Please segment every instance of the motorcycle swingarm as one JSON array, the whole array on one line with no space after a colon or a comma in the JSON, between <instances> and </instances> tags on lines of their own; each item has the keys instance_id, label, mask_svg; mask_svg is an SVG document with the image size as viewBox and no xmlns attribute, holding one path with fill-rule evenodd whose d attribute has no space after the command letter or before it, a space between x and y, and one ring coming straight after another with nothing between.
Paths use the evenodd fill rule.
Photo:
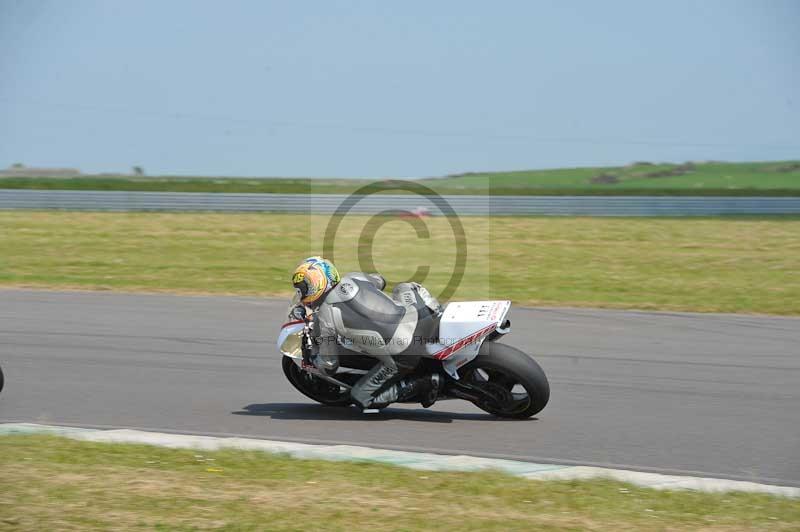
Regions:
<instances>
[{"instance_id":1,"label":"motorcycle swingarm","mask_svg":"<svg viewBox=\"0 0 800 532\"><path fill-rule=\"evenodd\" d=\"M352 389L352 386L345 383L318 370L314 369L303 368L303 370L312 375L319 378L324 380L330 383L341 387L349 391Z\"/></svg>"},{"instance_id":2,"label":"motorcycle swingarm","mask_svg":"<svg viewBox=\"0 0 800 532\"><path fill-rule=\"evenodd\" d=\"M477 387L452 379L448 379L444 393L448 395L475 403L476 402L480 402L484 403L489 402L496 402L497 398L481 389Z\"/></svg>"}]
</instances>

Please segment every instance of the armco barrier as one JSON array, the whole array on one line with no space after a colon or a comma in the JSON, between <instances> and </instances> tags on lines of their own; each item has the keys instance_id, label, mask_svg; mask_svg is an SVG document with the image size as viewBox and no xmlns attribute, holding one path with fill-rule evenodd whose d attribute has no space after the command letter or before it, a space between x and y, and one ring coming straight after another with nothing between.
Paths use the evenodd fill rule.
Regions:
<instances>
[{"instance_id":1,"label":"armco barrier","mask_svg":"<svg viewBox=\"0 0 800 532\"><path fill-rule=\"evenodd\" d=\"M800 214L800 197L685 197L663 196L487 196L453 195L444 197L459 215L567 215L590 216L695 216L779 214ZM347 196L336 194L260 194L98 191L26 190L0 189L0 209L47 209L109 211L205 211L240 212L333 213ZM349 212L360 214L373 214L392 209L412 210L421 207L428 208L433 215L439 214L434 204L423 196L379 194L364 197Z\"/></svg>"}]
</instances>

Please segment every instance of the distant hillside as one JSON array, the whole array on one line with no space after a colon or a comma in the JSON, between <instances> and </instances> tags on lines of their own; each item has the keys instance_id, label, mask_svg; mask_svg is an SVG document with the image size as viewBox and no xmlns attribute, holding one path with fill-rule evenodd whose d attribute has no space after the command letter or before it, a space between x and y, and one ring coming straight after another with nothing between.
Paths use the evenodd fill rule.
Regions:
<instances>
[{"instance_id":1,"label":"distant hillside","mask_svg":"<svg viewBox=\"0 0 800 532\"><path fill-rule=\"evenodd\" d=\"M752 163L692 162L673 164L640 162L622 167L608 167L518 171L512 172L463 174L425 180L439 187L470 188L486 186L487 180L491 187L512 190L518 189L527 194L532 190L545 191L549 189L574 190L578 193L606 193L639 191L645 193L656 191L674 191L704 193L711 190L716 193L748 191L777 191L800 190L800 161L781 161Z\"/></svg>"},{"instance_id":2,"label":"distant hillside","mask_svg":"<svg viewBox=\"0 0 800 532\"><path fill-rule=\"evenodd\" d=\"M51 167L27 167L18 163L7 167L9 168L0 171L0 177L53 177L57 178L68 177L77 177L82 175L79 169L73 168Z\"/></svg>"},{"instance_id":3,"label":"distant hillside","mask_svg":"<svg viewBox=\"0 0 800 532\"><path fill-rule=\"evenodd\" d=\"M800 161L744 163L706 162L690 162L678 164L640 162L621 167L580 168L489 173L472 173L417 180L441 194L549 195L709 195L724 196L747 195L778 196L800 196ZM221 177L129 176L112 176L106 175L73 177L19 176L0 176L0 188L16 189L155 191L273 193L350 193L371 182L361 179L270 178L266 179Z\"/></svg>"}]
</instances>

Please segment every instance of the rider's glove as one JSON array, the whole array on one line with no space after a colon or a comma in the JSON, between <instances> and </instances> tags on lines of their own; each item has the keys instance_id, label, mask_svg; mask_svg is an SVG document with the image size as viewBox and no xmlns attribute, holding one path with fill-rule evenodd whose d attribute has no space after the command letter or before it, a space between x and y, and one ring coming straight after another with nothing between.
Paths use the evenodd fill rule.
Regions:
<instances>
[{"instance_id":1,"label":"rider's glove","mask_svg":"<svg viewBox=\"0 0 800 532\"><path fill-rule=\"evenodd\" d=\"M290 309L288 317L289 319L298 320L305 320L307 313L306 309L304 305L296 305Z\"/></svg>"}]
</instances>

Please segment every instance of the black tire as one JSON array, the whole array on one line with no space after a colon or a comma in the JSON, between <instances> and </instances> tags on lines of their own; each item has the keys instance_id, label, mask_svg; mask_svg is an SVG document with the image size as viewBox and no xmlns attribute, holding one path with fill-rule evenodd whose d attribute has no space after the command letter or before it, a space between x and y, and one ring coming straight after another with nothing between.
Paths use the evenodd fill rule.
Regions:
<instances>
[{"instance_id":1,"label":"black tire","mask_svg":"<svg viewBox=\"0 0 800 532\"><path fill-rule=\"evenodd\" d=\"M508 403L508 408L504 408L500 405L488 403L474 403L481 409L499 417L519 419L526 419L540 412L548 404L550 392L549 384L544 372L535 360L523 352L508 345L492 342L484 342L477 357L459 369L459 375L466 382L474 382L479 369L488 376L488 380L482 381L487 385L493 379L493 375L503 375L507 376L509 386L504 383L510 395L514 386L518 384L523 387L527 396L525 403L522 398ZM498 387L496 382L493 386ZM520 393L514 395L524 395Z\"/></svg>"},{"instance_id":2,"label":"black tire","mask_svg":"<svg viewBox=\"0 0 800 532\"><path fill-rule=\"evenodd\" d=\"M326 381L318 378L300 369L291 357L283 356L282 363L282 367L285 375L291 384L299 391L307 397L322 404L330 406L346 407L352 404L349 391L342 392L337 386Z\"/></svg>"},{"instance_id":3,"label":"black tire","mask_svg":"<svg viewBox=\"0 0 800 532\"><path fill-rule=\"evenodd\" d=\"M2 368L0 368L0 391L2 391L4 384L4 376L2 370Z\"/></svg>"}]
</instances>

